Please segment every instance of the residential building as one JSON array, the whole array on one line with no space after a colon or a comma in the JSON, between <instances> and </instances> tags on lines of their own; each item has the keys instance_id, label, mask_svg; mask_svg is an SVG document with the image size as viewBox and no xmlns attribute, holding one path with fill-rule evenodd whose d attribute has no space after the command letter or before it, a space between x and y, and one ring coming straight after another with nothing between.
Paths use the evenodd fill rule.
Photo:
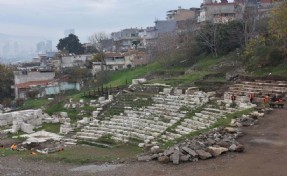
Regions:
<instances>
[{"instance_id":1,"label":"residential building","mask_svg":"<svg viewBox=\"0 0 287 176\"><path fill-rule=\"evenodd\" d=\"M135 28L131 28L129 29L125 29L118 32L113 32L111 35L112 39L114 43L113 42L114 48L112 48L116 51L124 52L128 51L128 49L132 47L135 41L136 42L140 42L141 40L141 38L139 36L139 29Z\"/></svg>"},{"instance_id":2,"label":"residential building","mask_svg":"<svg viewBox=\"0 0 287 176\"><path fill-rule=\"evenodd\" d=\"M228 2L228 0L221 0L220 2L209 0L204 0L202 5L201 6L200 10L200 14L198 18L198 22L202 23L203 22L224 23L235 20L239 20L243 19L245 13L250 13L251 10L254 16L255 15L258 20L259 19L265 17L269 14L270 10L278 4L284 1L285 0L235 0L232 2Z\"/></svg>"},{"instance_id":3,"label":"residential building","mask_svg":"<svg viewBox=\"0 0 287 176\"><path fill-rule=\"evenodd\" d=\"M198 20L198 22L205 22L222 23L226 23L230 21L242 19L243 17L244 4L243 4L239 1L232 2L230 3L226 0L221 0L221 2L215 2L206 0L201 6L200 14Z\"/></svg>"},{"instance_id":4,"label":"residential building","mask_svg":"<svg viewBox=\"0 0 287 176\"><path fill-rule=\"evenodd\" d=\"M81 83L76 81L72 81L68 76L64 76L60 78L56 79L55 78L55 72L51 71L15 71L14 74L14 86L13 86L15 94L15 98L18 99L24 99L29 98L29 94L33 92L36 97L43 97L49 95L55 95L68 90L81 90Z\"/></svg>"},{"instance_id":5,"label":"residential building","mask_svg":"<svg viewBox=\"0 0 287 176\"><path fill-rule=\"evenodd\" d=\"M127 68L128 67L135 67L148 64L150 62L148 54L145 51L131 50L125 55L125 60Z\"/></svg>"},{"instance_id":6,"label":"residential building","mask_svg":"<svg viewBox=\"0 0 287 176\"><path fill-rule=\"evenodd\" d=\"M105 53L104 61L106 66L106 69L109 70L121 70L127 68L126 62L125 59L125 55L121 53L117 52L112 52L114 53Z\"/></svg>"},{"instance_id":7,"label":"residential building","mask_svg":"<svg viewBox=\"0 0 287 176\"><path fill-rule=\"evenodd\" d=\"M198 8L183 9L180 7L176 10L171 10L167 12L167 14L166 19L169 20L181 21L193 19L198 17L200 12L200 9Z\"/></svg>"},{"instance_id":8,"label":"residential building","mask_svg":"<svg viewBox=\"0 0 287 176\"><path fill-rule=\"evenodd\" d=\"M176 31L176 21L174 20L156 20L155 23L155 28L157 31L157 35L160 35L166 33L172 33Z\"/></svg>"},{"instance_id":9,"label":"residential building","mask_svg":"<svg viewBox=\"0 0 287 176\"><path fill-rule=\"evenodd\" d=\"M142 30L139 32L139 36L141 37L143 46L145 47L143 48L146 48L154 43L154 41L157 37L158 34L157 31L156 27L147 27L146 29Z\"/></svg>"},{"instance_id":10,"label":"residential building","mask_svg":"<svg viewBox=\"0 0 287 176\"><path fill-rule=\"evenodd\" d=\"M55 76L55 72L49 71L50 72L44 71L45 72L34 71L30 71L25 70L21 71L14 71L14 85L15 97L16 99L23 98L27 98L27 94L29 91L31 89L35 87L48 85L51 82L53 82Z\"/></svg>"},{"instance_id":11,"label":"residential building","mask_svg":"<svg viewBox=\"0 0 287 176\"><path fill-rule=\"evenodd\" d=\"M87 61L92 59L92 55L90 54L86 54L88 55L76 55L62 56L61 59L61 67L64 68L69 68L78 66L83 67L87 62Z\"/></svg>"},{"instance_id":12,"label":"residential building","mask_svg":"<svg viewBox=\"0 0 287 176\"><path fill-rule=\"evenodd\" d=\"M107 70L107 67L105 62L101 63L103 62L92 62L92 75L95 75L99 72Z\"/></svg>"},{"instance_id":13,"label":"residential building","mask_svg":"<svg viewBox=\"0 0 287 176\"><path fill-rule=\"evenodd\" d=\"M54 81L53 83L48 85L44 87L43 96L56 95L69 90L76 90L80 91L82 86L81 87L81 83L77 81L71 81L69 77L68 76L64 76L60 78L55 80Z\"/></svg>"}]
</instances>

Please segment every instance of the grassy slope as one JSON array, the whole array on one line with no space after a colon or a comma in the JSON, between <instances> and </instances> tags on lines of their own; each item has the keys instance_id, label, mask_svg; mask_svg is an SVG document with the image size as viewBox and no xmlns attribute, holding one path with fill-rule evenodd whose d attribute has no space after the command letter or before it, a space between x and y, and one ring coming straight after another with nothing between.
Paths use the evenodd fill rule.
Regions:
<instances>
[{"instance_id":1,"label":"grassy slope","mask_svg":"<svg viewBox=\"0 0 287 176\"><path fill-rule=\"evenodd\" d=\"M144 77L145 75L154 73L159 72L167 72L171 73L173 72L184 71L188 69L187 67L174 67L166 68L162 67L159 63L155 62L148 65L126 70L117 71L112 73L110 82L103 86L118 86L125 85L127 81L130 85L132 79ZM196 65L194 65L195 70L192 73L183 75L176 76L166 79L161 78L150 80L151 83L156 82L160 83L164 83L174 85L185 85L200 79L206 75L213 73L213 72L209 70L209 67L220 62L224 61L227 57L222 57L216 58L208 56L209 57L201 57ZM24 105L22 109L36 108L40 108L41 106L45 106L50 102L45 98L43 99L39 99L27 100ZM77 100L83 98L83 93L68 94L66 98L71 98ZM51 114L53 112L59 112L60 107L56 105L52 105L54 106L48 108L47 113Z\"/></svg>"},{"instance_id":2,"label":"grassy slope","mask_svg":"<svg viewBox=\"0 0 287 176\"><path fill-rule=\"evenodd\" d=\"M43 106L46 106L50 101L46 98L43 98L39 99L30 99L26 101L25 102L21 108L24 109L28 109L39 108Z\"/></svg>"},{"instance_id":3,"label":"grassy slope","mask_svg":"<svg viewBox=\"0 0 287 176\"><path fill-rule=\"evenodd\" d=\"M280 64L279 66L273 67L269 67L257 69L253 74L255 76L264 77L270 74L268 73L271 73L273 75L282 76L286 76L287 74L287 65L285 64Z\"/></svg>"},{"instance_id":4,"label":"grassy slope","mask_svg":"<svg viewBox=\"0 0 287 176\"><path fill-rule=\"evenodd\" d=\"M161 66L157 63L155 62L148 65L132 69L119 71L113 73L111 79L111 81L104 86L116 86L125 85L127 80L129 84L130 82L131 84L132 79L139 78L143 76L152 71L161 69Z\"/></svg>"}]
</instances>

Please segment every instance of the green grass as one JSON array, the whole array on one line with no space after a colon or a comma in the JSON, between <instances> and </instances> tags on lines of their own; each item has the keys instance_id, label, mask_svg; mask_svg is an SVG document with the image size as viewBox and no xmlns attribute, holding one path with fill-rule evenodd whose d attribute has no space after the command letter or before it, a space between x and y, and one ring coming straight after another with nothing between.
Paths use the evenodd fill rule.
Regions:
<instances>
[{"instance_id":1,"label":"green grass","mask_svg":"<svg viewBox=\"0 0 287 176\"><path fill-rule=\"evenodd\" d=\"M32 99L26 100L21 108L22 109L35 109L43 107L41 106L46 106L47 104L51 102L52 101L50 101L46 98L43 98L39 99Z\"/></svg>"},{"instance_id":2,"label":"green grass","mask_svg":"<svg viewBox=\"0 0 287 176\"><path fill-rule=\"evenodd\" d=\"M17 154L17 155L21 152L14 151L13 152L10 148L2 149L0 147L0 156L3 157L11 156Z\"/></svg>"},{"instance_id":3,"label":"green grass","mask_svg":"<svg viewBox=\"0 0 287 176\"><path fill-rule=\"evenodd\" d=\"M175 86L183 86L192 84L193 82L202 78L211 72L203 71L198 71L191 74L188 74L175 77L166 79L155 79L150 81L150 83L161 83L170 85Z\"/></svg>"},{"instance_id":4,"label":"green grass","mask_svg":"<svg viewBox=\"0 0 287 176\"><path fill-rule=\"evenodd\" d=\"M150 64L145 66L141 66L141 67L124 70L114 72L111 76L111 81L105 85L103 86L110 86L114 87L124 85L126 84L126 81L130 84L133 78L134 79L139 78L143 76L152 71L160 69L162 67L156 62L154 62Z\"/></svg>"},{"instance_id":5,"label":"green grass","mask_svg":"<svg viewBox=\"0 0 287 176\"><path fill-rule=\"evenodd\" d=\"M37 131L46 130L44 131L55 133L59 133L60 129L60 123L54 123L56 124L48 123L43 123L41 128L38 128Z\"/></svg>"},{"instance_id":6,"label":"green grass","mask_svg":"<svg viewBox=\"0 0 287 176\"><path fill-rule=\"evenodd\" d=\"M286 76L287 74L287 66L285 64L281 64L281 65L274 67L259 68L254 72L254 76L264 77L270 74L268 73L271 73L271 75L282 76Z\"/></svg>"},{"instance_id":7,"label":"green grass","mask_svg":"<svg viewBox=\"0 0 287 176\"><path fill-rule=\"evenodd\" d=\"M217 64L224 61L227 58L223 56L221 57L215 57L211 55L209 56L203 56L199 58L197 63L194 66L196 69L197 70L205 71L208 70L209 67Z\"/></svg>"},{"instance_id":8,"label":"green grass","mask_svg":"<svg viewBox=\"0 0 287 176\"><path fill-rule=\"evenodd\" d=\"M91 146L74 146L65 148L63 151L45 155L46 154L31 155L29 151L25 151L15 152L8 150L0 149L0 154L5 157L8 156L14 156L19 158L31 160L36 161L42 161L40 160L51 162L63 162L68 163L83 164L99 162L111 162L120 159L135 159L136 155L142 152L142 149L134 145L123 144L112 148L106 148Z\"/></svg>"},{"instance_id":9,"label":"green grass","mask_svg":"<svg viewBox=\"0 0 287 176\"><path fill-rule=\"evenodd\" d=\"M45 110L46 113L50 115L54 114L52 113L66 111L63 106L64 106L64 102L62 100L62 102L55 104L52 105Z\"/></svg>"}]
</instances>

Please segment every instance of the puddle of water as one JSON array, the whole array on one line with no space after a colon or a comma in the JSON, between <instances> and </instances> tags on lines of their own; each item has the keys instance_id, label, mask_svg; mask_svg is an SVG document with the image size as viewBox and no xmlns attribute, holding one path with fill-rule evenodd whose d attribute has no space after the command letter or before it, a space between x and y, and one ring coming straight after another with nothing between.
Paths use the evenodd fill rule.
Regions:
<instances>
[{"instance_id":1,"label":"puddle of water","mask_svg":"<svg viewBox=\"0 0 287 176\"><path fill-rule=\"evenodd\" d=\"M83 166L71 169L70 170L70 171L77 172L85 172L94 173L98 172L107 171L113 170L124 165L120 164L117 164L119 165L91 165Z\"/></svg>"},{"instance_id":2,"label":"puddle of water","mask_svg":"<svg viewBox=\"0 0 287 176\"><path fill-rule=\"evenodd\" d=\"M254 139L249 142L253 143L264 144L279 145L284 145L284 142L280 141L277 141L265 139Z\"/></svg>"}]
</instances>

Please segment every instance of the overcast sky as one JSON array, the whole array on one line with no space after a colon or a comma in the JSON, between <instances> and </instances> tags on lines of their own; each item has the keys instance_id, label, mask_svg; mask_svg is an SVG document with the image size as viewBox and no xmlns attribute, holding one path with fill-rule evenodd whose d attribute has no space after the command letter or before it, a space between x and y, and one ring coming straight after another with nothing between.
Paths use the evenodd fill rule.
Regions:
<instances>
[{"instance_id":1,"label":"overcast sky","mask_svg":"<svg viewBox=\"0 0 287 176\"><path fill-rule=\"evenodd\" d=\"M88 36L96 32L104 31L108 33L118 31L125 28L136 27L142 27L153 26L155 19L161 20L165 19L166 11L176 9L180 6L183 8L199 7L202 0L0 0L0 34L4 34L28 38L45 39L50 39L55 42L64 37L64 30L71 28L75 29L76 33L79 37L82 43L87 41Z\"/></svg>"}]
</instances>

